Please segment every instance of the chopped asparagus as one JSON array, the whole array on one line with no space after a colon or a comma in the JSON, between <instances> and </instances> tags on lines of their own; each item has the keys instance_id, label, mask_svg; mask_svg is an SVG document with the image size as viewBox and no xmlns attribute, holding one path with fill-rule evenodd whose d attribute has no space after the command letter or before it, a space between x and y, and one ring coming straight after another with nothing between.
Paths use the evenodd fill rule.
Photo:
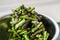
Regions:
<instances>
[{"instance_id":1,"label":"chopped asparagus","mask_svg":"<svg viewBox=\"0 0 60 40\"><path fill-rule=\"evenodd\" d=\"M16 29L21 26L25 23L25 19L24 19L15 25L15 29Z\"/></svg>"},{"instance_id":2,"label":"chopped asparagus","mask_svg":"<svg viewBox=\"0 0 60 40\"><path fill-rule=\"evenodd\" d=\"M42 16L37 14L35 11L35 8L33 7L26 8L24 5L20 6L11 12L14 13L12 15L8 17L3 17L8 19L4 21L6 21L5 23L2 19L3 22L0 21L0 25L2 28L2 26L9 29L6 30L8 30L9 36L8 40L47 40L50 34L46 31L46 29L44 25L44 22L40 19L42 19ZM9 18L10 18L10 19L9 20ZM8 20L8 21L7 22L7 20ZM5 30L4 29L4 31L5 31Z\"/></svg>"}]
</instances>

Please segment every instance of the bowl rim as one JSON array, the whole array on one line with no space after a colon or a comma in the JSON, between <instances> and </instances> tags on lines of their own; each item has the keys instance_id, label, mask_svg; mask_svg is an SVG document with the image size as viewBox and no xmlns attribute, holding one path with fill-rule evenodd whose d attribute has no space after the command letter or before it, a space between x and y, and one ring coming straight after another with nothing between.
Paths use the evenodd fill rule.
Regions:
<instances>
[{"instance_id":1,"label":"bowl rim","mask_svg":"<svg viewBox=\"0 0 60 40\"><path fill-rule=\"evenodd\" d=\"M58 38L59 32L59 27L55 20L51 18L51 17L46 15L42 13L39 14L48 18L48 19L52 21L55 27L56 31L54 37L53 36L52 40L56 40Z\"/></svg>"}]
</instances>

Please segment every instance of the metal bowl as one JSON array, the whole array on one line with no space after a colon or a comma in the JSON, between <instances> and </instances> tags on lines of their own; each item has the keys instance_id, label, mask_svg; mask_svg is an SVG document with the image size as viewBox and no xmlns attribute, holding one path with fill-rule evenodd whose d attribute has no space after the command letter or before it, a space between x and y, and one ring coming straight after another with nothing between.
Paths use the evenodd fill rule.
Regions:
<instances>
[{"instance_id":1,"label":"metal bowl","mask_svg":"<svg viewBox=\"0 0 60 40\"><path fill-rule=\"evenodd\" d=\"M49 38L47 39L50 40L56 40L58 38L59 32L59 27L55 20L54 20L50 17L46 15L41 13L41 14L43 17L42 21L43 21L45 26L47 30L50 34Z\"/></svg>"},{"instance_id":2,"label":"metal bowl","mask_svg":"<svg viewBox=\"0 0 60 40\"><path fill-rule=\"evenodd\" d=\"M57 23L50 17L44 14L40 13L39 15L42 15L43 20L42 18L42 20L46 28L46 29L50 34L49 38L47 39L50 40L56 40L59 34L59 27ZM2 17L2 15L0 19L2 20L5 16ZM10 15L9 13L8 17ZM5 34L5 36L6 36L6 35ZM6 39L6 38L5 37L5 39Z\"/></svg>"}]
</instances>

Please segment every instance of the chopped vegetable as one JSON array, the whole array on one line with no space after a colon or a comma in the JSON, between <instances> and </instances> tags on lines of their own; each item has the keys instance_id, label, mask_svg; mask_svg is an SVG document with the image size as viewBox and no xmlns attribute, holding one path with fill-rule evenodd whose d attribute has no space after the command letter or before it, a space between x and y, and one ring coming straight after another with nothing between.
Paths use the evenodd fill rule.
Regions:
<instances>
[{"instance_id":1,"label":"chopped vegetable","mask_svg":"<svg viewBox=\"0 0 60 40\"><path fill-rule=\"evenodd\" d=\"M32 29L32 32L34 32L41 26L42 22L40 22L36 27Z\"/></svg>"},{"instance_id":2,"label":"chopped vegetable","mask_svg":"<svg viewBox=\"0 0 60 40\"><path fill-rule=\"evenodd\" d=\"M25 23L25 19L24 19L15 25L15 29L16 29L21 26Z\"/></svg>"},{"instance_id":3,"label":"chopped vegetable","mask_svg":"<svg viewBox=\"0 0 60 40\"><path fill-rule=\"evenodd\" d=\"M30 40L27 35L23 35L23 36L25 39L26 40Z\"/></svg>"},{"instance_id":4,"label":"chopped vegetable","mask_svg":"<svg viewBox=\"0 0 60 40\"><path fill-rule=\"evenodd\" d=\"M8 40L47 40L49 36L49 33L47 31L45 27L43 21L41 21L42 20L42 16L41 15L39 15L35 12L35 8L34 7L29 7L27 8L23 5L18 7L19 7L12 11L13 14L10 15L9 17L4 17L4 18L7 18L6 22L3 21L3 22L0 21L0 27L5 27L5 28L8 28L7 30L8 30L9 35L8 34L9 37ZM8 18L10 18L9 20ZM8 21L7 20L8 20ZM6 40L7 40L7 39Z\"/></svg>"}]
</instances>

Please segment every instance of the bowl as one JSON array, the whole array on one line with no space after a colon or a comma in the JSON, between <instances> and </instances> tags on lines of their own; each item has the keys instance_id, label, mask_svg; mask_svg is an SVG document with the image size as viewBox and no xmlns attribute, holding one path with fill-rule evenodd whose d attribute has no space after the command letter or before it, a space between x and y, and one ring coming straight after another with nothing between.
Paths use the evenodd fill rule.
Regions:
<instances>
[{"instance_id":1,"label":"bowl","mask_svg":"<svg viewBox=\"0 0 60 40\"><path fill-rule=\"evenodd\" d=\"M47 30L51 35L49 36L48 40L57 40L59 33L59 27L55 20L50 17L46 15L41 13L41 14L43 17L42 21L43 21L45 26Z\"/></svg>"},{"instance_id":2,"label":"bowl","mask_svg":"<svg viewBox=\"0 0 60 40\"><path fill-rule=\"evenodd\" d=\"M37 15L41 15L43 19L42 20L46 28L46 29L50 33L50 36L49 36L48 40L56 40L59 34L59 27L55 20L55 21L50 17L44 14L41 13ZM1 37L2 40L2 37L5 38L5 39L8 38L8 36L6 36L8 34L4 35ZM5 17L4 14L3 17L2 16L0 17L1 21ZM10 14L5 16L9 16ZM7 37L5 38L5 37Z\"/></svg>"}]
</instances>

